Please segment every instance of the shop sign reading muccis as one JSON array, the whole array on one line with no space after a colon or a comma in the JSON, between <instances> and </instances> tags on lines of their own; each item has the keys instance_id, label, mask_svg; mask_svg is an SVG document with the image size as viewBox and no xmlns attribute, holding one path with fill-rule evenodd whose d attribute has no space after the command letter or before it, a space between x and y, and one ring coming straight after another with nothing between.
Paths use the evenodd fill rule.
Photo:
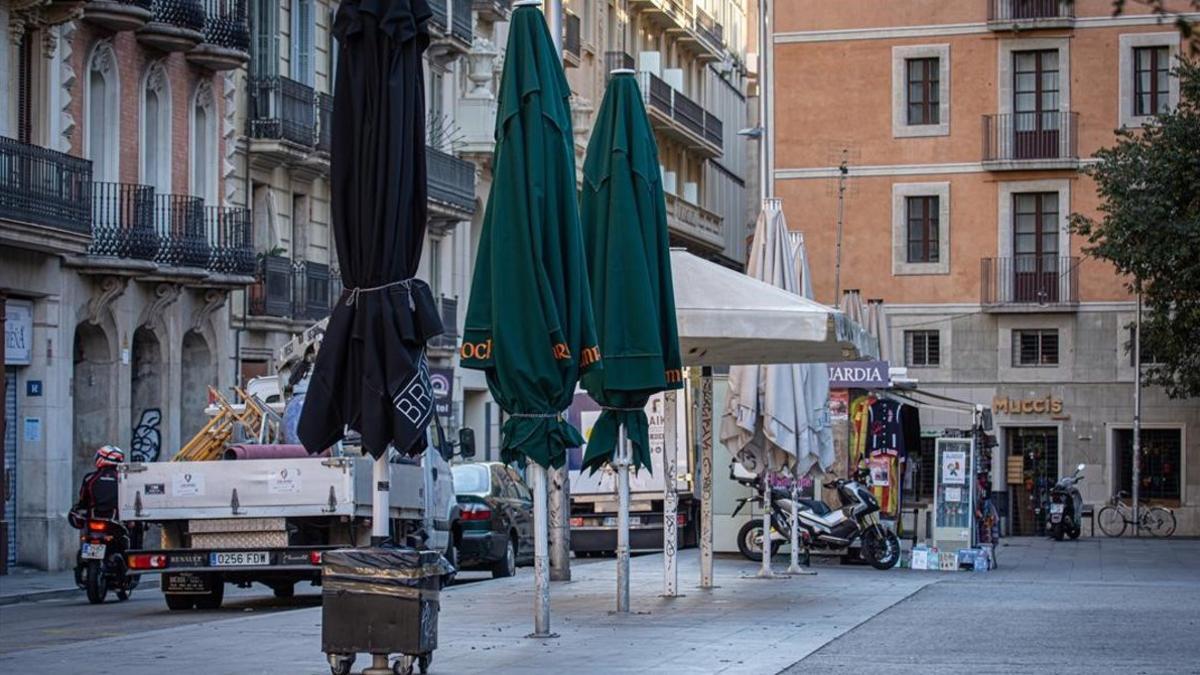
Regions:
<instances>
[{"instance_id":1,"label":"shop sign reading muccis","mask_svg":"<svg viewBox=\"0 0 1200 675\"><path fill-rule=\"evenodd\" d=\"M830 389L879 389L886 388L890 385L888 361L856 361L832 363L828 364L829 383Z\"/></svg>"},{"instance_id":2,"label":"shop sign reading muccis","mask_svg":"<svg viewBox=\"0 0 1200 675\"><path fill-rule=\"evenodd\" d=\"M1063 401L1048 395L1041 398L1013 398L1002 396L993 397L992 408L993 412L997 414L1019 415L1040 414L1060 415L1063 411Z\"/></svg>"}]
</instances>

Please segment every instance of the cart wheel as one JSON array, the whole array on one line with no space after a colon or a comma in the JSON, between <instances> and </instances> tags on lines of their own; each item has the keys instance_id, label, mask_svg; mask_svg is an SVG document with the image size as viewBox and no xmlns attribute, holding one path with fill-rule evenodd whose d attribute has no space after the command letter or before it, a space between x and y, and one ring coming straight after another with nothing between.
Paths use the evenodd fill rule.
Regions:
<instances>
[{"instance_id":1,"label":"cart wheel","mask_svg":"<svg viewBox=\"0 0 1200 675\"><path fill-rule=\"evenodd\" d=\"M328 659L332 675L350 675L352 667L355 661L355 655L333 654L328 654Z\"/></svg>"},{"instance_id":2,"label":"cart wheel","mask_svg":"<svg viewBox=\"0 0 1200 675\"><path fill-rule=\"evenodd\" d=\"M418 662L418 666L419 672L423 675L428 673L432 658L432 654L424 654L419 657Z\"/></svg>"},{"instance_id":3,"label":"cart wheel","mask_svg":"<svg viewBox=\"0 0 1200 675\"><path fill-rule=\"evenodd\" d=\"M412 675L414 658L405 654L392 663L392 671L394 675Z\"/></svg>"}]
</instances>

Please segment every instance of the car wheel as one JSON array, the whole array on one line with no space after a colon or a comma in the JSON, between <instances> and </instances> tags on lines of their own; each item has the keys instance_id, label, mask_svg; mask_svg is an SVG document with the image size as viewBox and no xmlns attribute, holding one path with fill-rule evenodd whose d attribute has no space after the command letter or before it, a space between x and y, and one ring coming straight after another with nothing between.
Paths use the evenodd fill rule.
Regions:
<instances>
[{"instance_id":1,"label":"car wheel","mask_svg":"<svg viewBox=\"0 0 1200 675\"><path fill-rule=\"evenodd\" d=\"M511 535L506 543L504 557L495 562L492 567L492 574L493 578L503 578L515 576L516 570L516 544L514 539Z\"/></svg>"},{"instance_id":2,"label":"car wheel","mask_svg":"<svg viewBox=\"0 0 1200 675\"><path fill-rule=\"evenodd\" d=\"M451 533L450 541L447 549L444 554L445 559L450 563L454 571L443 576L442 581L443 587L451 585L453 583L460 568L459 551L459 544L460 536L457 529L453 529Z\"/></svg>"}]
</instances>

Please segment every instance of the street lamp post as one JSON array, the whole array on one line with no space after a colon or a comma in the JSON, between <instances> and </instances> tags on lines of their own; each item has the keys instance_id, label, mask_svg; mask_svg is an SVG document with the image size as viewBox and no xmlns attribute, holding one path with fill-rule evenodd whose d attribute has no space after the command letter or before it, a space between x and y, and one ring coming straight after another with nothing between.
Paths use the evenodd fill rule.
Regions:
<instances>
[{"instance_id":1,"label":"street lamp post","mask_svg":"<svg viewBox=\"0 0 1200 675\"><path fill-rule=\"evenodd\" d=\"M1136 280L1136 307L1133 351L1134 355L1135 377L1134 405L1132 451L1132 507L1135 537L1140 535L1141 528L1139 499L1140 495L1140 462L1141 440L1141 395L1142 367L1140 345L1141 320L1142 308L1142 296L1140 280Z\"/></svg>"}]
</instances>

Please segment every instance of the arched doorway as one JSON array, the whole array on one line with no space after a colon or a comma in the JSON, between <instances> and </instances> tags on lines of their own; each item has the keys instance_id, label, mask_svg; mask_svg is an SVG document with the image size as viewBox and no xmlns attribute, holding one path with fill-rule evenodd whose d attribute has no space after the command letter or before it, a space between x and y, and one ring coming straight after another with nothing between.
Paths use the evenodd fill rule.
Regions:
<instances>
[{"instance_id":1,"label":"arched doorway","mask_svg":"<svg viewBox=\"0 0 1200 675\"><path fill-rule=\"evenodd\" d=\"M204 411L208 403L208 387L217 385L217 368L207 341L201 333L194 331L188 331L182 341L181 412L181 440L184 444L203 428L208 418Z\"/></svg>"},{"instance_id":2,"label":"arched doorway","mask_svg":"<svg viewBox=\"0 0 1200 675\"><path fill-rule=\"evenodd\" d=\"M99 326L85 322L77 326L74 339L72 392L73 402L73 449L72 458L74 485L79 485L84 475L94 469L94 454L97 447L115 442L112 410L115 406L112 375L114 366L108 339L104 331Z\"/></svg>"},{"instance_id":3,"label":"arched doorway","mask_svg":"<svg viewBox=\"0 0 1200 675\"><path fill-rule=\"evenodd\" d=\"M161 458L163 431L163 385L164 367L160 341L153 331L145 327L140 327L135 331L132 345L131 376L131 421L132 429L131 446L128 454L131 461L156 461Z\"/></svg>"}]
</instances>

